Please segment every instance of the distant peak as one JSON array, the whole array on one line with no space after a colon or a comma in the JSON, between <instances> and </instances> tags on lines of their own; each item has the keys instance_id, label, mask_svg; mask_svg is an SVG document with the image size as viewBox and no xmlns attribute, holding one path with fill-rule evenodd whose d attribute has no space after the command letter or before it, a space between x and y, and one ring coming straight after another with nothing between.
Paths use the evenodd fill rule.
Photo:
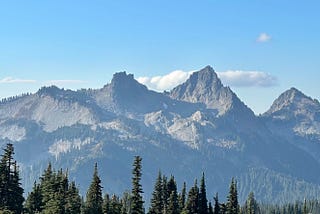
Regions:
<instances>
[{"instance_id":1,"label":"distant peak","mask_svg":"<svg viewBox=\"0 0 320 214\"><path fill-rule=\"evenodd\" d=\"M114 74L112 80L113 81L123 80L127 79L132 80L134 79L134 75L132 74L127 74L124 70L123 72L119 72Z\"/></svg>"},{"instance_id":2,"label":"distant peak","mask_svg":"<svg viewBox=\"0 0 320 214\"><path fill-rule=\"evenodd\" d=\"M314 105L319 105L319 102L306 95L302 92L296 88L292 87L284 92L275 100L270 108L266 113L267 115L279 111L283 109L289 109L303 108L307 106Z\"/></svg>"}]
</instances>

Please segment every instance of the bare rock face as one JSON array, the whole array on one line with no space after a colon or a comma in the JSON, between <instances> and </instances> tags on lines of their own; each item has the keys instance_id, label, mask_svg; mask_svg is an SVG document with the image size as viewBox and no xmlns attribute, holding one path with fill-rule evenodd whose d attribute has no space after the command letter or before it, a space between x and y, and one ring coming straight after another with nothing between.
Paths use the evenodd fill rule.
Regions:
<instances>
[{"instance_id":1,"label":"bare rock face","mask_svg":"<svg viewBox=\"0 0 320 214\"><path fill-rule=\"evenodd\" d=\"M316 172L320 167L320 106L318 101L314 100L293 88L283 93L263 116L257 117L237 96L230 88L223 85L212 67L208 66L191 75L185 83L177 86L169 93L160 93L152 91L135 80L133 75L125 72L115 73L110 83L101 88L75 91L60 89L54 86L42 88L36 93L6 99L0 103L0 147L9 142L14 144L26 192L31 189L34 181L39 177L49 161L57 168L68 168L71 177L78 181L83 194L91 180L91 174L85 173L92 170L93 163L97 162L107 171L101 171L108 192L120 194L130 186L131 161L134 155L141 155L144 161L143 168L144 175L143 186L147 197L152 191L154 180L159 169L166 174L174 174L179 184L185 181L190 183L205 170L207 184L212 193L219 192L223 196L227 189L231 177L238 177L240 186L239 193L241 200L246 198L253 185L259 187L268 186L291 190L285 194L293 201L307 197L294 191L302 189L308 190L311 197L320 194L320 178ZM282 199L283 195L281 191L273 191L268 193L262 192L255 195L260 201L271 202Z\"/></svg>"}]
</instances>

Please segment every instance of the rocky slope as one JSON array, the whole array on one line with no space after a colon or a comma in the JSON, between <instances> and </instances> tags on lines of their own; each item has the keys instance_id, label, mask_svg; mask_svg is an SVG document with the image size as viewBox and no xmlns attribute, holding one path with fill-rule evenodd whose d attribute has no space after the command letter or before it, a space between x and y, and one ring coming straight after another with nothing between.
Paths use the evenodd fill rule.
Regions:
<instances>
[{"instance_id":1,"label":"rocky slope","mask_svg":"<svg viewBox=\"0 0 320 214\"><path fill-rule=\"evenodd\" d=\"M261 200L268 202L287 199L292 201L306 197L317 197L320 193L320 179L316 171L320 168L319 102L304 95L296 89L291 89L283 94L275 101L270 110L260 117L256 117L249 107L244 104L231 89L223 85L212 68L208 66L192 74L188 80L168 93L157 93L138 83L131 74L123 72L114 74L112 81L101 89L73 91L60 89L54 86L41 88L37 93L5 100L0 105L0 145L10 142L15 144L17 158L21 167L24 185L28 190L39 176L50 160L57 168L68 168L72 179L77 180L83 194L90 181L94 162L98 162L105 191L119 194L130 187L131 162L134 155L141 155L143 159L143 184L147 199L151 192L156 175L160 168L164 174L174 174L180 184L186 180L191 186L195 177L199 177L203 170L206 174L208 190L210 199L218 190L223 198L232 175L238 178L241 201L253 188L258 189L256 196Z\"/></svg>"}]
</instances>

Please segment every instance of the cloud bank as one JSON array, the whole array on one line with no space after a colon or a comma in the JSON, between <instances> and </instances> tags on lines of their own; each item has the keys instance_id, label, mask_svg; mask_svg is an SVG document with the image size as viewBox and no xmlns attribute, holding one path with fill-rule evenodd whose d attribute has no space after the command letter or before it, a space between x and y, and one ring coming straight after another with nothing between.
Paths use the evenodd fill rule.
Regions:
<instances>
[{"instance_id":1,"label":"cloud bank","mask_svg":"<svg viewBox=\"0 0 320 214\"><path fill-rule=\"evenodd\" d=\"M8 84L15 83L35 83L36 81L37 80L25 79L19 79L11 77L6 77L2 79L0 79L0 83L2 84L4 83Z\"/></svg>"},{"instance_id":2,"label":"cloud bank","mask_svg":"<svg viewBox=\"0 0 320 214\"><path fill-rule=\"evenodd\" d=\"M267 73L258 71L252 71L231 70L223 72L216 72L224 85L235 87L270 87L274 86L278 84L277 78ZM186 81L189 77L194 71L185 72L181 70L177 70L163 76L147 77L141 77L137 78L137 81L145 85L150 89L157 91L171 90L176 86Z\"/></svg>"},{"instance_id":3,"label":"cloud bank","mask_svg":"<svg viewBox=\"0 0 320 214\"><path fill-rule=\"evenodd\" d=\"M266 33L261 33L258 37L256 41L262 43L263 43L267 42L271 40L271 36Z\"/></svg>"},{"instance_id":4,"label":"cloud bank","mask_svg":"<svg viewBox=\"0 0 320 214\"><path fill-rule=\"evenodd\" d=\"M277 79L277 78L269 74L264 72L254 71L241 71L239 70L233 71L229 70L231 71L219 72L218 73L219 78L221 78L222 82L226 85L237 87L270 87L274 86L278 84Z\"/></svg>"},{"instance_id":5,"label":"cloud bank","mask_svg":"<svg viewBox=\"0 0 320 214\"><path fill-rule=\"evenodd\" d=\"M188 79L189 77L193 72L194 71L186 72L185 72L181 70L175 70L170 73L163 76L145 77L141 77L137 78L137 81L145 85L150 89L157 91L160 91L169 90L182 83Z\"/></svg>"}]
</instances>

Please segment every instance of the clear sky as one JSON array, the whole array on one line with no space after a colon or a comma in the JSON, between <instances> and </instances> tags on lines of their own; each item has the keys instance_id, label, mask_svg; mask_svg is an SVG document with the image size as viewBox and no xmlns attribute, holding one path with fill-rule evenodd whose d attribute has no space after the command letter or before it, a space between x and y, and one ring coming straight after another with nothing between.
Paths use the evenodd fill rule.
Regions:
<instances>
[{"instance_id":1,"label":"clear sky","mask_svg":"<svg viewBox=\"0 0 320 214\"><path fill-rule=\"evenodd\" d=\"M198 70L207 65L211 65L218 72L225 84L230 86L246 104L259 114L267 110L278 95L293 86L314 98L320 99L320 22L320 1L252 0L200 0L196 1L186 0L136 1L112 0L56 0L52 1L28 0L11 0L9 1L0 1L0 98L28 92L34 92L43 85L56 84L61 87L76 89L81 88L99 88L110 81L114 72L123 71L134 74L136 78L143 77L146 84L156 76L164 77L173 71L179 70L180 77L191 71Z\"/></svg>"}]
</instances>

